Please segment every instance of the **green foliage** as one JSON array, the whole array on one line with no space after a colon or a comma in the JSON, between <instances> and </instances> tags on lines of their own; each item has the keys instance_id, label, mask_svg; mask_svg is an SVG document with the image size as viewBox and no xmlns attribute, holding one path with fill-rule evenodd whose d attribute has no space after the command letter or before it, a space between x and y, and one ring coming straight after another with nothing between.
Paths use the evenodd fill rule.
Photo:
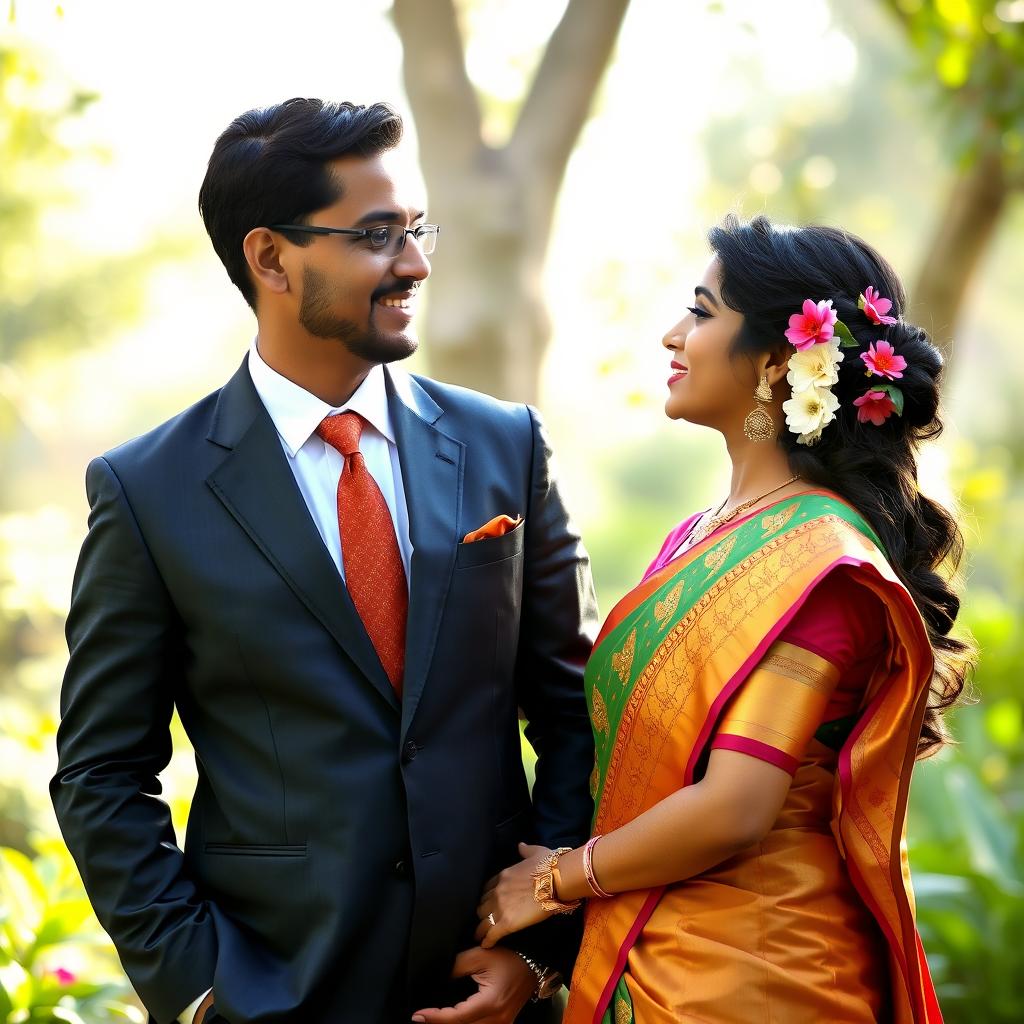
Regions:
<instances>
[{"instance_id":1,"label":"green foliage","mask_svg":"<svg viewBox=\"0 0 1024 1024\"><path fill-rule=\"evenodd\" d=\"M919 60L919 73L937 86L951 124L950 140L960 161L973 160L982 146L995 144L1002 150L1012 171L1024 170L1024 27L1019 4L988 0L885 0L885 5L904 26Z\"/></svg>"},{"instance_id":2,"label":"green foliage","mask_svg":"<svg viewBox=\"0 0 1024 1024\"><path fill-rule=\"evenodd\" d=\"M848 76L823 89L779 95L764 68L753 62L731 61L730 76L742 90L744 103L732 105L732 112L716 118L705 132L703 149L711 167L705 202L715 217L738 205L748 217L764 209L773 219L803 223L821 222L848 226L869 239L886 238L885 255L897 265L918 257L914 231L932 220L937 177L934 173L944 140L936 131L937 118L922 111L920 83L910 82L915 60L904 39L878 4L849 0L833 0L829 47L839 54L847 47L855 51ZM833 60L832 52L822 54L826 64Z\"/></svg>"},{"instance_id":3,"label":"green foliage","mask_svg":"<svg viewBox=\"0 0 1024 1024\"><path fill-rule=\"evenodd\" d=\"M636 585L672 527L688 515L699 510L694 504L701 494L711 495L710 477L721 464L700 437L676 438L668 445L664 437L604 453L589 452L586 458L595 460L594 477L601 482L600 514L584 527L586 546L591 556L599 604L602 614L606 614L621 597Z\"/></svg>"},{"instance_id":4,"label":"green foliage","mask_svg":"<svg viewBox=\"0 0 1024 1024\"><path fill-rule=\"evenodd\" d=\"M969 728L961 750L937 763L921 765L915 775L910 826L911 854L918 905L918 921L947 1023L983 1020L997 1024L1021 1021L1024 1003L1019 983L1020 952L1024 943L1024 887L1019 866L1024 846L1024 829L1020 815L1012 815L986 782L991 737ZM962 714L961 725L982 722L982 716Z\"/></svg>"},{"instance_id":5,"label":"green foliage","mask_svg":"<svg viewBox=\"0 0 1024 1024\"><path fill-rule=\"evenodd\" d=\"M141 1023L145 1018L136 1006L127 1001L132 995L96 924L75 869L61 843L52 840L33 861L19 851L0 847L0 1024L40 1024L53 1021L68 1024L110 1024L121 1021ZM87 970L91 981L79 980Z\"/></svg>"},{"instance_id":6,"label":"green foliage","mask_svg":"<svg viewBox=\"0 0 1024 1024\"><path fill-rule=\"evenodd\" d=\"M74 127L98 96L73 85L52 67L48 57L12 35L0 44L0 364L7 364L0 376L0 441L23 421L20 405L29 398L18 386L18 365L89 346L107 338L113 326L123 326L143 311L144 285L158 260L184 255L189 249L178 239L156 239L140 252L103 254L101 244L83 252L63 237L58 245L43 226L46 216L66 215L76 204L75 172L105 162L104 148L74 141Z\"/></svg>"}]
</instances>

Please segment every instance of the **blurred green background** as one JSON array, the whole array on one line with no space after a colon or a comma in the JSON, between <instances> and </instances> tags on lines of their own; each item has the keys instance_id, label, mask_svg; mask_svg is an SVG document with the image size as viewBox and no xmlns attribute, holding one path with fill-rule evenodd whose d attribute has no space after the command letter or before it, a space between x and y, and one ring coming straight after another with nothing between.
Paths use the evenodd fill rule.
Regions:
<instances>
[{"instance_id":1,"label":"blurred green background","mask_svg":"<svg viewBox=\"0 0 1024 1024\"><path fill-rule=\"evenodd\" d=\"M254 324L209 247L194 202L215 137L243 109L297 95L393 103L404 113L429 193L431 218L444 224L413 368L539 404L549 424L573 509L591 553L603 612L634 583L672 524L725 494L727 459L716 436L663 419L664 331L678 320L707 259L704 231L728 211L842 225L872 241L905 276L913 315L948 351L947 434L921 457L922 486L958 508L968 544L962 623L980 645L975 702L952 716L959 745L916 770L909 834L921 929L947 1021L1024 1020L1024 700L1018 678L1024 665L1024 438L1014 422L1024 380L1022 254L1024 231L1024 0L796 0L669 4L638 0L415 0L274 4L7 3L0 38L0 820L0 1022L144 1020L62 846L45 787L53 769L59 687L66 655L62 633L76 554L85 530L84 467L90 457L160 422L223 383L245 353ZM181 729L164 787L180 829L196 774Z\"/></svg>"}]
</instances>

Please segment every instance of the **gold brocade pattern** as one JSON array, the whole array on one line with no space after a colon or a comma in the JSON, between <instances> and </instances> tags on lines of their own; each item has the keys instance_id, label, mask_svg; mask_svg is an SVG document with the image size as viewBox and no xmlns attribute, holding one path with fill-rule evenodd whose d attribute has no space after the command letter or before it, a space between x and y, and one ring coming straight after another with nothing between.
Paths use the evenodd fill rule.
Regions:
<instances>
[{"instance_id":1,"label":"gold brocade pattern","mask_svg":"<svg viewBox=\"0 0 1024 1024\"><path fill-rule=\"evenodd\" d=\"M595 729L607 736L609 732L609 722L606 704L599 690L595 687L592 691L593 695L592 722Z\"/></svg>"},{"instance_id":2,"label":"gold brocade pattern","mask_svg":"<svg viewBox=\"0 0 1024 1024\"><path fill-rule=\"evenodd\" d=\"M615 1024L632 1024L633 1016L630 1006L618 995L616 995L615 1006Z\"/></svg>"},{"instance_id":3,"label":"gold brocade pattern","mask_svg":"<svg viewBox=\"0 0 1024 1024\"><path fill-rule=\"evenodd\" d=\"M600 771L599 766L596 761L590 777L589 784L590 795L592 799L596 799L600 777Z\"/></svg>"},{"instance_id":4,"label":"gold brocade pattern","mask_svg":"<svg viewBox=\"0 0 1024 1024\"><path fill-rule=\"evenodd\" d=\"M666 746L679 747L672 741L672 725L684 712L705 668L749 616L770 601L782 581L798 573L813 561L833 556L843 545L836 530L823 529L823 518L812 523L802 524L772 540L733 567L706 590L693 607L668 632L637 678L623 712L607 772L598 820L598 831L609 832L635 817L645 805L652 775L664 760ZM674 766L682 778L686 762ZM616 778L621 771L624 785L616 786ZM734 534L721 547L736 539Z\"/></svg>"},{"instance_id":5,"label":"gold brocade pattern","mask_svg":"<svg viewBox=\"0 0 1024 1024\"><path fill-rule=\"evenodd\" d=\"M663 599L655 602L654 614L659 630L664 628L676 611L683 589L682 582L676 584Z\"/></svg>"},{"instance_id":6,"label":"gold brocade pattern","mask_svg":"<svg viewBox=\"0 0 1024 1024\"><path fill-rule=\"evenodd\" d=\"M775 514L766 516L762 518L761 525L765 532L762 534L762 538L766 539L772 534L778 532L786 526L795 514L799 507L799 503L794 503L783 510Z\"/></svg>"},{"instance_id":7,"label":"gold brocade pattern","mask_svg":"<svg viewBox=\"0 0 1024 1024\"><path fill-rule=\"evenodd\" d=\"M618 675L623 685L629 682L635 653L637 632L635 628L630 634L621 650L612 655L612 668Z\"/></svg>"},{"instance_id":8,"label":"gold brocade pattern","mask_svg":"<svg viewBox=\"0 0 1024 1024\"><path fill-rule=\"evenodd\" d=\"M816 691L828 692L832 689L834 681L832 672L827 668L823 670L815 665L804 663L779 652L774 647L760 664L759 668L771 671L790 679L803 684Z\"/></svg>"},{"instance_id":9,"label":"gold brocade pattern","mask_svg":"<svg viewBox=\"0 0 1024 1024\"><path fill-rule=\"evenodd\" d=\"M706 556L704 560L705 567L709 569L709 577L719 570L728 558L734 547L738 536L734 533L724 541L711 550Z\"/></svg>"},{"instance_id":10,"label":"gold brocade pattern","mask_svg":"<svg viewBox=\"0 0 1024 1024\"><path fill-rule=\"evenodd\" d=\"M737 738L741 737L764 744L791 758L794 766L800 761L822 719L829 699L840 678L839 668L813 652L782 641L775 641L729 702L718 721L718 733Z\"/></svg>"}]
</instances>

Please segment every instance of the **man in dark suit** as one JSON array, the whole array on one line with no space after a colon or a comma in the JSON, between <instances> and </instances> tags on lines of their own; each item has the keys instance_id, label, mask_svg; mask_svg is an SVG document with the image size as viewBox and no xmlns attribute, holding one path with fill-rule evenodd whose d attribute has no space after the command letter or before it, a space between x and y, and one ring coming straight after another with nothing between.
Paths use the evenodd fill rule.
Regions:
<instances>
[{"instance_id":1,"label":"man in dark suit","mask_svg":"<svg viewBox=\"0 0 1024 1024\"><path fill-rule=\"evenodd\" d=\"M429 1006L428 1020L505 1022L538 1014L576 954L579 916L550 919L503 948L474 949L475 910L485 879L517 859L517 840L572 847L588 835L593 745L581 680L596 617L588 559L561 502L542 428L534 410L405 373L393 365L417 348L410 321L438 234L406 192L392 161L402 122L390 108L296 100L237 118L216 143L199 200L214 247L257 316L258 335L241 367L224 387L158 428L92 461L86 474L91 520L77 571L67 630L71 656L63 687L58 770L50 787L60 823L100 919L154 1022L390 1024ZM175 707L197 752L198 780L183 851L179 851L157 777L170 758L169 720ZM532 801L521 761L519 708L539 757Z\"/></svg>"}]
</instances>

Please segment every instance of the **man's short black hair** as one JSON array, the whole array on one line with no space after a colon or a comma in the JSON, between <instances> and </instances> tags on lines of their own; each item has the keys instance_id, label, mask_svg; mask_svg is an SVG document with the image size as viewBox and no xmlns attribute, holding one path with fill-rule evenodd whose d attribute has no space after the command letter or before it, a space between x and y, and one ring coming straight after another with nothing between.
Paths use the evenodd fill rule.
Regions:
<instances>
[{"instance_id":1,"label":"man's short black hair","mask_svg":"<svg viewBox=\"0 0 1024 1024\"><path fill-rule=\"evenodd\" d=\"M342 190L341 182L332 174L326 163L343 156L373 157L399 144L404 129L399 114L387 104L377 103L368 106L295 98L271 107L248 111L235 119L216 141L199 195L199 209L215 249L229 276L255 311L255 290L241 245L251 229L276 223L304 223L310 214L339 200ZM310 244L312 236L295 234L294 241L300 245Z\"/></svg>"}]
</instances>

